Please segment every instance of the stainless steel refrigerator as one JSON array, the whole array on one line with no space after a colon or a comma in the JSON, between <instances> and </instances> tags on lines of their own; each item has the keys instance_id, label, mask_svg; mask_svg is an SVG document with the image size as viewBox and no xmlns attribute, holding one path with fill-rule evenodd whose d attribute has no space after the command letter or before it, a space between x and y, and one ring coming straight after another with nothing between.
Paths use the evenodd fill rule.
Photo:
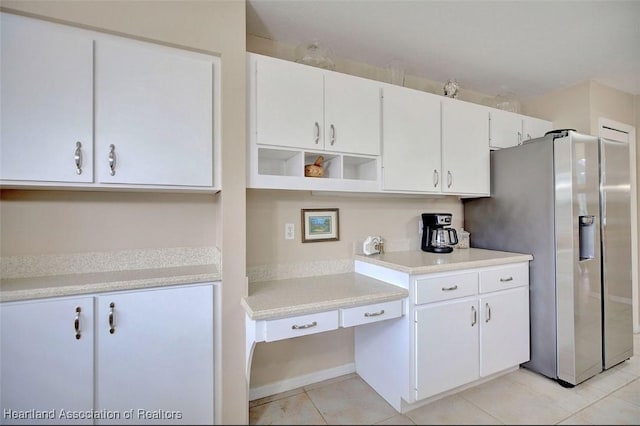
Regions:
<instances>
[{"instance_id":1,"label":"stainless steel refrigerator","mask_svg":"<svg viewBox=\"0 0 640 426\"><path fill-rule=\"evenodd\" d=\"M575 385L633 356L630 212L629 143L597 138L567 130L548 133L545 137L530 140L521 145L491 152L491 197L464 200L464 229L470 232L470 243L472 247L529 253L534 256L530 264L530 321L531 357L523 366L556 380L565 387Z\"/></svg>"}]
</instances>

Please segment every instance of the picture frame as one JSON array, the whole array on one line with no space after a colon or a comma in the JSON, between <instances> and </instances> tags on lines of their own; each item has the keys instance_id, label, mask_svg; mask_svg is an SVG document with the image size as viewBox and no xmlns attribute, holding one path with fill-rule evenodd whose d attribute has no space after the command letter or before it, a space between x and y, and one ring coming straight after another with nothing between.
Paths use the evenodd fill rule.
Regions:
<instances>
[{"instance_id":1,"label":"picture frame","mask_svg":"<svg viewBox=\"0 0 640 426\"><path fill-rule=\"evenodd\" d=\"M301 209L302 231L302 243L314 242L339 241L339 208L319 208L317 209Z\"/></svg>"}]
</instances>

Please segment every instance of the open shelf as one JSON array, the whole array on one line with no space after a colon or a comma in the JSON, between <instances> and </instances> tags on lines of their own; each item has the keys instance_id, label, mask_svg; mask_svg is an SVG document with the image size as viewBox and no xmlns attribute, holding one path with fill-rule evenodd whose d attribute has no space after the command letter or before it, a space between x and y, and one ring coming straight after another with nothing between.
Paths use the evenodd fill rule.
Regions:
<instances>
[{"instance_id":1,"label":"open shelf","mask_svg":"<svg viewBox=\"0 0 640 426\"><path fill-rule=\"evenodd\" d=\"M265 175L288 176L303 176L304 172L304 165L302 159L302 153L299 151L272 149L259 148L258 153L258 175Z\"/></svg>"},{"instance_id":2,"label":"open shelf","mask_svg":"<svg viewBox=\"0 0 640 426\"><path fill-rule=\"evenodd\" d=\"M249 153L248 188L268 188L349 191L375 192L380 190L380 164L379 157L353 154L345 154L323 151L308 151L299 149L282 147L267 147L254 145ZM314 164L319 156L322 156L323 177L305 177L304 172L305 165Z\"/></svg>"}]
</instances>

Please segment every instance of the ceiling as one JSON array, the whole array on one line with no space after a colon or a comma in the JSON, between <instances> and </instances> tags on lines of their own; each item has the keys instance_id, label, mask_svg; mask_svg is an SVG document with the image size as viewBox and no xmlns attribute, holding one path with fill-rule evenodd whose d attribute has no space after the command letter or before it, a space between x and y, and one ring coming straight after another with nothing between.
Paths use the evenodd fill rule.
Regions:
<instances>
[{"instance_id":1,"label":"ceiling","mask_svg":"<svg viewBox=\"0 0 640 426\"><path fill-rule=\"evenodd\" d=\"M407 74L442 82L455 77L461 88L493 96L509 93L523 100L574 85L590 79L631 94L640 95L640 1L472 1L382 0L247 0L247 33L295 46L315 39L331 50L334 57L357 61L384 68L393 60L400 60Z\"/></svg>"}]
</instances>

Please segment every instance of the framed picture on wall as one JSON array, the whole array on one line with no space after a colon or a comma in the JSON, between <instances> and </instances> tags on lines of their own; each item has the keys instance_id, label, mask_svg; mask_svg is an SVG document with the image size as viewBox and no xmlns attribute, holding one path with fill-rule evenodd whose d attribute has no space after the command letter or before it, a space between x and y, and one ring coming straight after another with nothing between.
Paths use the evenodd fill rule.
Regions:
<instances>
[{"instance_id":1,"label":"framed picture on wall","mask_svg":"<svg viewBox=\"0 0 640 426\"><path fill-rule=\"evenodd\" d=\"M302 243L310 242L339 241L339 208L327 208L325 209L301 209L302 223Z\"/></svg>"}]
</instances>

